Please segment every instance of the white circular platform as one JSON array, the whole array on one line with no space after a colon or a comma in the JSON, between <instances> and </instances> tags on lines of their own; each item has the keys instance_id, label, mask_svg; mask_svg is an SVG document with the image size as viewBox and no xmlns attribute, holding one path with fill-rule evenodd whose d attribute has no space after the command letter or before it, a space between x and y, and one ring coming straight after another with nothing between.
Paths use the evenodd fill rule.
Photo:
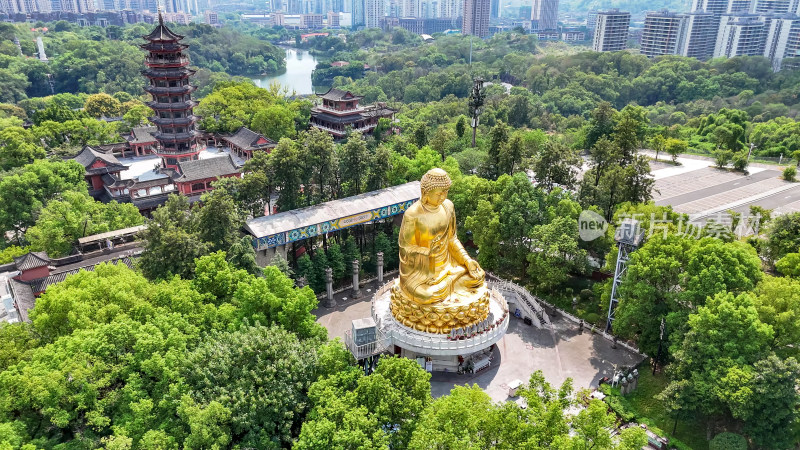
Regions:
<instances>
[{"instance_id":1,"label":"white circular platform","mask_svg":"<svg viewBox=\"0 0 800 450\"><path fill-rule=\"evenodd\" d=\"M394 345L406 350L419 354L431 356L455 356L468 355L486 349L500 340L506 332L509 322L509 312L505 298L500 292L494 289L490 289L490 314L493 318L491 325L488 329L480 331L469 337L463 336L457 339L452 338L447 334L426 333L407 327L396 321L390 310L391 292L393 281L384 285L376 291L372 301L372 315L379 333L382 337L386 349Z\"/></svg>"}]
</instances>

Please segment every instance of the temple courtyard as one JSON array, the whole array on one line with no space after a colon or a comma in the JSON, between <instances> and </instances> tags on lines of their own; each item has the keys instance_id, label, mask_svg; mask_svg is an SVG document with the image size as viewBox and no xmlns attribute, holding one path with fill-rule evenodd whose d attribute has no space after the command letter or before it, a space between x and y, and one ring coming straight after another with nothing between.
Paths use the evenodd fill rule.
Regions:
<instances>
[{"instance_id":1,"label":"temple courtyard","mask_svg":"<svg viewBox=\"0 0 800 450\"><path fill-rule=\"evenodd\" d=\"M596 387L601 377L611 377L616 366L632 366L640 362L643 357L621 346L614 349L611 342L587 329L581 333L578 327L560 315L552 318L552 326L541 329L527 325L520 319L512 317L507 333L497 344L491 366L476 374L463 374L434 372L431 381L433 397L445 396L455 385L476 384L482 388L496 401L508 401L508 384L515 380L527 382L531 374L540 369L549 383L558 387L566 378L572 378L575 389ZM334 295L337 305L333 308L320 307L314 311L318 323L326 327L330 338L340 338L344 340L345 332L351 329L351 320L370 317L372 295L378 286L373 280L362 286L362 298L355 300L351 299L349 289Z\"/></svg>"}]
</instances>

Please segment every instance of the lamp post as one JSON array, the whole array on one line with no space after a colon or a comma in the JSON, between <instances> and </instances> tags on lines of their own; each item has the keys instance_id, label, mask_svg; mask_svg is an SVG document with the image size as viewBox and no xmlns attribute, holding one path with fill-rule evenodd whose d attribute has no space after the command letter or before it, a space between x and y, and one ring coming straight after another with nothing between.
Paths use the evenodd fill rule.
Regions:
<instances>
[{"instance_id":1,"label":"lamp post","mask_svg":"<svg viewBox=\"0 0 800 450\"><path fill-rule=\"evenodd\" d=\"M662 317L660 325L660 331L659 344L656 356L654 360L653 366L653 370L652 374L655 375L658 363L660 359L665 329L665 319Z\"/></svg>"}]
</instances>

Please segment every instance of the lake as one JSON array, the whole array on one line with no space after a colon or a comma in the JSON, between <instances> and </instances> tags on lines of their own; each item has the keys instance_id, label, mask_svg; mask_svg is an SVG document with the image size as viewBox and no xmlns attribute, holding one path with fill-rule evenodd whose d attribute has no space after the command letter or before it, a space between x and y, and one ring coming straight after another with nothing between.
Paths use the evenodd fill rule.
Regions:
<instances>
[{"instance_id":1,"label":"lake","mask_svg":"<svg viewBox=\"0 0 800 450\"><path fill-rule=\"evenodd\" d=\"M268 75L252 79L257 86L266 88L274 81L278 82L283 86L289 89L290 95L293 89L299 95L315 94L312 86L311 77L312 72L316 67L317 59L307 51L288 48L286 49L286 71L282 74Z\"/></svg>"}]
</instances>

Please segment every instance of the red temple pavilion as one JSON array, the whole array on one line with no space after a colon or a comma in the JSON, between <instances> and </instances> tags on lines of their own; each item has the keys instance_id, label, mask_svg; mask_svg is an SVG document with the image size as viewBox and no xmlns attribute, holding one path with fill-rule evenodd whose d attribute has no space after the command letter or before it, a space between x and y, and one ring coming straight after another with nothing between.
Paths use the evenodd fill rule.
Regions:
<instances>
[{"instance_id":1,"label":"red temple pavilion","mask_svg":"<svg viewBox=\"0 0 800 450\"><path fill-rule=\"evenodd\" d=\"M157 130L153 135L159 144L155 153L161 157L163 166L171 169L180 170L178 162L196 160L200 151L197 144L198 133L195 129L195 124L198 118L193 113L193 109L196 105L190 95L196 88L189 83L189 78L196 72L188 67L189 59L185 51L189 46L180 42L185 37L172 32L165 24L159 12L159 25L149 34L142 37L149 42L141 47L149 52L145 60L147 69L142 72L150 82L144 89L152 96L152 100L146 104L155 111L155 116L149 119L157 126Z\"/></svg>"},{"instance_id":2,"label":"red temple pavilion","mask_svg":"<svg viewBox=\"0 0 800 450\"><path fill-rule=\"evenodd\" d=\"M332 88L327 92L321 95L322 103L312 108L310 125L329 133L336 139L341 139L346 136L349 128L358 133L371 133L377 126L380 118L393 119L395 111L382 103L366 106L358 105L363 96L357 96L348 91Z\"/></svg>"}]
</instances>

